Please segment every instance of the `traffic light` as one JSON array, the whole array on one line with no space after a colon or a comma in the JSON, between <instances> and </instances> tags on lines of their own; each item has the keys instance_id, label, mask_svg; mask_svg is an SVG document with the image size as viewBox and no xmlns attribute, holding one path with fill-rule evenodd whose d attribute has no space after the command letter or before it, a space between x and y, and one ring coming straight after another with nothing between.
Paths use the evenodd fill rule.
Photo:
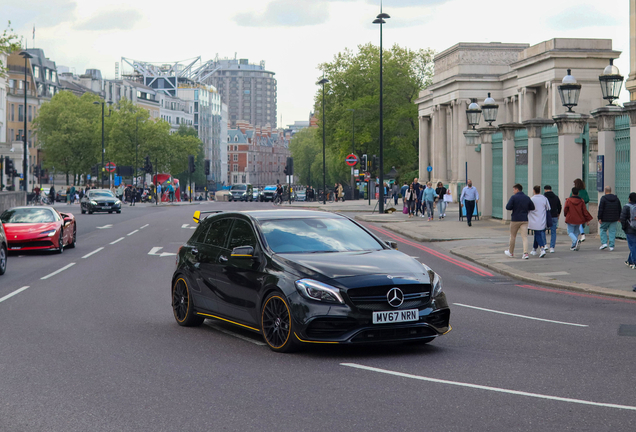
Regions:
<instances>
[{"instance_id":1,"label":"traffic light","mask_svg":"<svg viewBox=\"0 0 636 432\"><path fill-rule=\"evenodd\" d=\"M150 175L153 171L153 169L151 161L149 156L146 156L144 162L144 172L146 173L150 173Z\"/></svg>"},{"instance_id":2,"label":"traffic light","mask_svg":"<svg viewBox=\"0 0 636 432\"><path fill-rule=\"evenodd\" d=\"M91 174L93 177L97 177L99 170L99 166L98 164L91 166Z\"/></svg>"},{"instance_id":3,"label":"traffic light","mask_svg":"<svg viewBox=\"0 0 636 432\"><path fill-rule=\"evenodd\" d=\"M5 156L5 174L8 175L12 175L15 170L14 163L12 159L11 159L7 156Z\"/></svg>"},{"instance_id":4,"label":"traffic light","mask_svg":"<svg viewBox=\"0 0 636 432\"><path fill-rule=\"evenodd\" d=\"M372 160L372 169L373 171L377 171L379 167L379 158L375 155L373 155Z\"/></svg>"},{"instance_id":5,"label":"traffic light","mask_svg":"<svg viewBox=\"0 0 636 432\"><path fill-rule=\"evenodd\" d=\"M284 173L287 177L289 175L288 168L286 165L284 168Z\"/></svg>"},{"instance_id":6,"label":"traffic light","mask_svg":"<svg viewBox=\"0 0 636 432\"><path fill-rule=\"evenodd\" d=\"M34 177L40 177L40 169L38 165L34 165L33 168L33 173Z\"/></svg>"},{"instance_id":7,"label":"traffic light","mask_svg":"<svg viewBox=\"0 0 636 432\"><path fill-rule=\"evenodd\" d=\"M368 159L366 154L363 154L361 158L361 171L367 171L368 169Z\"/></svg>"},{"instance_id":8,"label":"traffic light","mask_svg":"<svg viewBox=\"0 0 636 432\"><path fill-rule=\"evenodd\" d=\"M285 172L286 175L293 175L293 157L287 157Z\"/></svg>"},{"instance_id":9,"label":"traffic light","mask_svg":"<svg viewBox=\"0 0 636 432\"><path fill-rule=\"evenodd\" d=\"M209 159L205 159L204 163L205 175L208 176L210 175L210 168L211 162Z\"/></svg>"},{"instance_id":10,"label":"traffic light","mask_svg":"<svg viewBox=\"0 0 636 432\"><path fill-rule=\"evenodd\" d=\"M189 171L190 173L194 173L196 171L195 160L195 156L193 155L189 155L188 158Z\"/></svg>"}]
</instances>

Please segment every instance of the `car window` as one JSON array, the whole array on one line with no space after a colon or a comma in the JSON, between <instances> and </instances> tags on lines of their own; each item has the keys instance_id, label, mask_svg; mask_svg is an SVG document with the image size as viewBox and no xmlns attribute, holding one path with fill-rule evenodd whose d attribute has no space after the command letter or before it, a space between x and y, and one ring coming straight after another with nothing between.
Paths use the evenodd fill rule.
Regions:
<instances>
[{"instance_id":1,"label":"car window","mask_svg":"<svg viewBox=\"0 0 636 432\"><path fill-rule=\"evenodd\" d=\"M101 197L114 198L114 196L111 192L107 191L89 191L88 196L91 198L97 198Z\"/></svg>"},{"instance_id":2,"label":"car window","mask_svg":"<svg viewBox=\"0 0 636 432\"><path fill-rule=\"evenodd\" d=\"M209 225L207 224L200 223L197 227L194 233L191 238L191 242L199 243L203 243L206 234L209 227Z\"/></svg>"},{"instance_id":3,"label":"car window","mask_svg":"<svg viewBox=\"0 0 636 432\"><path fill-rule=\"evenodd\" d=\"M250 224L245 221L241 220L236 220L233 228L230 240L229 249L241 246L251 246L256 248L257 243L256 238Z\"/></svg>"},{"instance_id":4,"label":"car window","mask_svg":"<svg viewBox=\"0 0 636 432\"><path fill-rule=\"evenodd\" d=\"M208 245L220 247L224 247L226 241L227 235L231 226L232 219L227 218L216 221L211 224L209 229L204 239L204 243Z\"/></svg>"}]
</instances>

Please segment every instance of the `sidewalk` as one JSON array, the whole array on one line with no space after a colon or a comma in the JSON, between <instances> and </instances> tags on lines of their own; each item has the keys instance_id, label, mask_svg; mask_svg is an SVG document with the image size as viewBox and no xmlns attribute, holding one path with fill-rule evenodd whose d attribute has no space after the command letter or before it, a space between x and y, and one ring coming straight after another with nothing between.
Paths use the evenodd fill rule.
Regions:
<instances>
[{"instance_id":1,"label":"sidewalk","mask_svg":"<svg viewBox=\"0 0 636 432\"><path fill-rule=\"evenodd\" d=\"M497 220L487 219L473 222L473 227L468 227L465 221L458 221L458 204L451 204L446 212L447 216L443 221L436 219L430 222L424 218L410 218L400 212L382 215L374 214L356 214L356 220L375 223L402 236L421 242L439 242L437 247L502 274L532 283L564 289L636 299L636 292L632 291L636 283L636 271L626 267L624 263L628 255L628 249L625 241L617 239L614 252L607 250L599 251L600 241L597 234L587 235L586 241L581 244L580 251L574 252L569 250L571 242L567 235L558 234L555 254L548 253L543 259L533 255L527 260L520 260L523 250L521 236L516 237L515 258L510 258L504 255L504 250L508 249L509 237L509 226ZM533 236L528 236L529 252L532 248Z\"/></svg>"}]
</instances>

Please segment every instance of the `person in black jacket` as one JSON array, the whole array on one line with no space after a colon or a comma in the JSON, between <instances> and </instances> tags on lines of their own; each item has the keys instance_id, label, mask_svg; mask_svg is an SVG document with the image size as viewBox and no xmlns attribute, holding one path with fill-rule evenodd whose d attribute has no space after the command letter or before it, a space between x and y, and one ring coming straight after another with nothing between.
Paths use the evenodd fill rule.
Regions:
<instances>
[{"instance_id":1,"label":"person in black jacket","mask_svg":"<svg viewBox=\"0 0 636 432\"><path fill-rule=\"evenodd\" d=\"M527 237L528 223L528 212L535 209L534 204L530 198L523 193L523 186L519 184L514 184L513 189L514 193L507 204L506 209L512 211L510 230L510 238L509 249L503 252L509 257L513 258L517 233L521 230L521 234L523 245L523 252L522 259L528 259L528 241Z\"/></svg>"},{"instance_id":2,"label":"person in black jacket","mask_svg":"<svg viewBox=\"0 0 636 432\"><path fill-rule=\"evenodd\" d=\"M614 251L616 231L622 208L620 201L616 195L612 194L612 190L610 186L606 186L604 190L605 194L601 199L598 206L598 220L600 224L600 231L601 245L599 249L603 250L609 247L610 251ZM608 239L608 231L609 233L609 242Z\"/></svg>"},{"instance_id":3,"label":"person in black jacket","mask_svg":"<svg viewBox=\"0 0 636 432\"><path fill-rule=\"evenodd\" d=\"M633 269L636 269L636 192L631 192L629 195L629 203L622 208L621 214L619 219L625 232L630 253L626 262L624 263ZM635 287L634 291L636 291Z\"/></svg>"},{"instance_id":4,"label":"person in black jacket","mask_svg":"<svg viewBox=\"0 0 636 432\"><path fill-rule=\"evenodd\" d=\"M555 249L557 234L557 230L559 218L562 210L562 205L558 196L552 191L552 187L549 185L544 185L544 195L548 200L550 205L551 211L550 209L552 220L551 234L550 247L550 253L554 253Z\"/></svg>"}]
</instances>

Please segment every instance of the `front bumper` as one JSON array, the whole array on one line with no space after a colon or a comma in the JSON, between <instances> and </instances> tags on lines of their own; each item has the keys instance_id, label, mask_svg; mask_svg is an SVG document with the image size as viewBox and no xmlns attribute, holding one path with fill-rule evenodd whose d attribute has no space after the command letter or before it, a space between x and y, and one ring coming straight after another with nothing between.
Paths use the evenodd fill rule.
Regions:
<instances>
[{"instance_id":1,"label":"front bumper","mask_svg":"<svg viewBox=\"0 0 636 432\"><path fill-rule=\"evenodd\" d=\"M89 204L88 206L88 210L92 212L104 212L121 211L121 204L110 205L100 205L94 206L96 205Z\"/></svg>"},{"instance_id":2,"label":"front bumper","mask_svg":"<svg viewBox=\"0 0 636 432\"><path fill-rule=\"evenodd\" d=\"M8 241L8 251L22 251L45 250L55 250L60 246L52 240L54 238L45 237L45 238L29 240L17 241Z\"/></svg>"}]
</instances>

